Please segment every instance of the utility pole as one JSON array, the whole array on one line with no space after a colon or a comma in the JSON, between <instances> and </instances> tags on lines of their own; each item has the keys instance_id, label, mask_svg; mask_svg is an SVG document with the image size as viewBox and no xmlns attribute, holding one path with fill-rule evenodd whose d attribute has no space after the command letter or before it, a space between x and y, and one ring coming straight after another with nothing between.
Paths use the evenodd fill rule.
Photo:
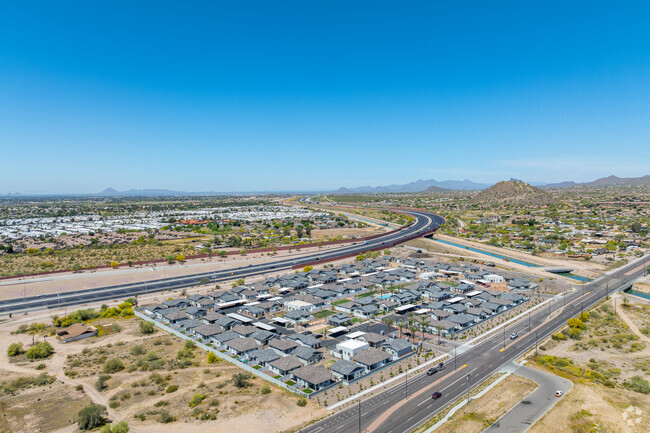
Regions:
<instances>
[{"instance_id":1,"label":"utility pole","mask_svg":"<svg viewBox=\"0 0 650 433\"><path fill-rule=\"evenodd\" d=\"M470 404L470 374L468 374L467 377L467 403Z\"/></svg>"},{"instance_id":2,"label":"utility pole","mask_svg":"<svg viewBox=\"0 0 650 433\"><path fill-rule=\"evenodd\" d=\"M538 331L536 331L535 346L535 353L537 354L538 338Z\"/></svg>"},{"instance_id":3,"label":"utility pole","mask_svg":"<svg viewBox=\"0 0 650 433\"><path fill-rule=\"evenodd\" d=\"M454 370L456 370L457 369L456 364L456 346L454 346Z\"/></svg>"},{"instance_id":4,"label":"utility pole","mask_svg":"<svg viewBox=\"0 0 650 433\"><path fill-rule=\"evenodd\" d=\"M506 328L504 324L503 331L503 347L505 350L505 340Z\"/></svg>"},{"instance_id":5,"label":"utility pole","mask_svg":"<svg viewBox=\"0 0 650 433\"><path fill-rule=\"evenodd\" d=\"M529 332L530 334L531 330L531 316L529 311L528 316Z\"/></svg>"},{"instance_id":6,"label":"utility pole","mask_svg":"<svg viewBox=\"0 0 650 433\"><path fill-rule=\"evenodd\" d=\"M609 296L608 291L609 282L607 282L606 289L606 299L609 300Z\"/></svg>"}]
</instances>

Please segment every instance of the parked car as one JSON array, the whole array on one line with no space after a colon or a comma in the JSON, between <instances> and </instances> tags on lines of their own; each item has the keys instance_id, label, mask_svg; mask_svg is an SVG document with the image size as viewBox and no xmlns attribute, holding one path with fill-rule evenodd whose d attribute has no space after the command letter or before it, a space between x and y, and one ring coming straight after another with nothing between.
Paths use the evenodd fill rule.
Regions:
<instances>
[{"instance_id":1,"label":"parked car","mask_svg":"<svg viewBox=\"0 0 650 433\"><path fill-rule=\"evenodd\" d=\"M518 333L515 332L510 334L510 339L513 340L517 338L518 338Z\"/></svg>"},{"instance_id":2,"label":"parked car","mask_svg":"<svg viewBox=\"0 0 650 433\"><path fill-rule=\"evenodd\" d=\"M556 396L554 397L560 397L565 393L562 391L558 391L560 390L556 391L554 395Z\"/></svg>"},{"instance_id":3,"label":"parked car","mask_svg":"<svg viewBox=\"0 0 650 433\"><path fill-rule=\"evenodd\" d=\"M435 400L439 399L442 395L441 392L434 392L432 395L432 399Z\"/></svg>"},{"instance_id":4,"label":"parked car","mask_svg":"<svg viewBox=\"0 0 650 433\"><path fill-rule=\"evenodd\" d=\"M430 376L434 374L439 371L443 370L445 368L444 363L439 363L439 365L435 367L433 367L427 370L427 375Z\"/></svg>"}]
</instances>

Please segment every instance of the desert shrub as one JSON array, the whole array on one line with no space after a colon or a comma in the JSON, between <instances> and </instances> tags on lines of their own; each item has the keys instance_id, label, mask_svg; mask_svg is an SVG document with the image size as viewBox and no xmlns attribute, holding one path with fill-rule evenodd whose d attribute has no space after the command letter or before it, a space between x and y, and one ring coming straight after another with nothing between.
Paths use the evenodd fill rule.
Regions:
<instances>
[{"instance_id":1,"label":"desert shrub","mask_svg":"<svg viewBox=\"0 0 650 433\"><path fill-rule=\"evenodd\" d=\"M172 416L169 412L165 410L161 410L159 414L159 422L164 423L170 423L176 421L176 417Z\"/></svg>"},{"instance_id":2,"label":"desert shrub","mask_svg":"<svg viewBox=\"0 0 650 433\"><path fill-rule=\"evenodd\" d=\"M299 407L303 407L306 406L307 402L306 399L302 398L300 398L297 400L297 404Z\"/></svg>"},{"instance_id":3,"label":"desert shrub","mask_svg":"<svg viewBox=\"0 0 650 433\"><path fill-rule=\"evenodd\" d=\"M143 345L134 345L130 350L130 354L134 356L138 356L144 354L146 351Z\"/></svg>"},{"instance_id":4,"label":"desert shrub","mask_svg":"<svg viewBox=\"0 0 650 433\"><path fill-rule=\"evenodd\" d=\"M102 426L107 423L106 416L107 412L105 406L93 403L91 403L79 411L77 417L77 424L80 430L91 430Z\"/></svg>"},{"instance_id":5,"label":"desert shrub","mask_svg":"<svg viewBox=\"0 0 650 433\"><path fill-rule=\"evenodd\" d=\"M22 343L17 342L9 345L7 349L7 354L9 357L13 357L18 356L24 353L24 351Z\"/></svg>"},{"instance_id":6,"label":"desert shrub","mask_svg":"<svg viewBox=\"0 0 650 433\"><path fill-rule=\"evenodd\" d=\"M207 358L207 362L211 364L215 363L218 361L218 357L212 352L208 352Z\"/></svg>"},{"instance_id":7,"label":"desert shrub","mask_svg":"<svg viewBox=\"0 0 650 433\"><path fill-rule=\"evenodd\" d=\"M146 335L155 333L155 327L153 323L146 321L140 321L139 324L139 328L141 333Z\"/></svg>"},{"instance_id":8,"label":"desert shrub","mask_svg":"<svg viewBox=\"0 0 650 433\"><path fill-rule=\"evenodd\" d=\"M244 388L250 385L251 374L247 373L235 373L232 377L233 383L235 387L240 388Z\"/></svg>"},{"instance_id":9,"label":"desert shrub","mask_svg":"<svg viewBox=\"0 0 650 433\"><path fill-rule=\"evenodd\" d=\"M95 384L95 388L100 392L106 389L107 387L106 382L112 377L109 375L100 375L97 380Z\"/></svg>"},{"instance_id":10,"label":"desert shrub","mask_svg":"<svg viewBox=\"0 0 650 433\"><path fill-rule=\"evenodd\" d=\"M556 341L561 341L565 339L565 337L563 333L561 332L557 332L552 335L552 339Z\"/></svg>"},{"instance_id":11,"label":"desert shrub","mask_svg":"<svg viewBox=\"0 0 650 433\"><path fill-rule=\"evenodd\" d=\"M166 390L166 393L172 393L178 390L178 385L169 385Z\"/></svg>"},{"instance_id":12,"label":"desert shrub","mask_svg":"<svg viewBox=\"0 0 650 433\"><path fill-rule=\"evenodd\" d=\"M263 394L269 394L271 391L271 389L269 385L268 384L264 384L260 389L260 393Z\"/></svg>"},{"instance_id":13,"label":"desert shrub","mask_svg":"<svg viewBox=\"0 0 650 433\"><path fill-rule=\"evenodd\" d=\"M129 431L129 427L127 423L123 421L121 421L114 426L106 425L103 427L100 433L128 433Z\"/></svg>"},{"instance_id":14,"label":"desert shrub","mask_svg":"<svg viewBox=\"0 0 650 433\"><path fill-rule=\"evenodd\" d=\"M125 367L122 361L118 358L113 358L107 361L106 361L103 367L103 371L108 374L116 373L120 371L124 370Z\"/></svg>"},{"instance_id":15,"label":"desert shrub","mask_svg":"<svg viewBox=\"0 0 650 433\"><path fill-rule=\"evenodd\" d=\"M203 401L205 398L205 396L197 393L197 394L194 395L190 401L189 404L190 407L194 407L200 405Z\"/></svg>"},{"instance_id":16,"label":"desert shrub","mask_svg":"<svg viewBox=\"0 0 650 433\"><path fill-rule=\"evenodd\" d=\"M44 359L50 357L54 352L53 347L47 342L42 342L36 344L26 351L27 358L32 360L39 359Z\"/></svg>"},{"instance_id":17,"label":"desert shrub","mask_svg":"<svg viewBox=\"0 0 650 433\"><path fill-rule=\"evenodd\" d=\"M630 390L644 394L650 394L650 382L640 376L634 376L624 383L623 385Z\"/></svg>"}]
</instances>

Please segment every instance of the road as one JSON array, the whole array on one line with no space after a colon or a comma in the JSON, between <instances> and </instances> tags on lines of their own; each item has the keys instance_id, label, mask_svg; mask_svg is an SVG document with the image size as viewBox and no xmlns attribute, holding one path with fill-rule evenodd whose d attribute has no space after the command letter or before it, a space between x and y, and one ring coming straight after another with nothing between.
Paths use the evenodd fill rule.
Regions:
<instances>
[{"instance_id":1,"label":"road","mask_svg":"<svg viewBox=\"0 0 650 433\"><path fill-rule=\"evenodd\" d=\"M34 310L63 307L107 300L120 299L143 294L191 287L200 284L201 279L208 278L213 283L290 269L295 266L301 266L319 260L341 258L355 255L370 250L388 248L415 238L433 233L445 222L442 217L428 212L408 210L403 212L416 218L414 223L394 233L390 233L374 239L357 243L326 251L308 254L297 258L286 258L266 263L211 272L197 273L189 276L173 277L135 283L122 284L62 293L10 299L0 301L0 315L10 313L14 314Z\"/></svg>"},{"instance_id":2,"label":"road","mask_svg":"<svg viewBox=\"0 0 650 433\"><path fill-rule=\"evenodd\" d=\"M476 386L492 375L505 364L521 355L566 324L567 320L595 304L609 294L629 287L633 281L642 275L649 256L643 259L636 261L582 286L577 290L566 295L562 299L549 303L549 308L543 308L484 340L446 363L447 368L439 375L427 376L424 372L408 379L408 383L403 383L334 414L302 430L303 433L356 433L366 431L377 433L408 433L422 424L443 408L466 395L468 374L471 388ZM431 393L439 390L443 395L439 400L431 400ZM514 340L507 338L514 331L520 336Z\"/></svg>"}]
</instances>

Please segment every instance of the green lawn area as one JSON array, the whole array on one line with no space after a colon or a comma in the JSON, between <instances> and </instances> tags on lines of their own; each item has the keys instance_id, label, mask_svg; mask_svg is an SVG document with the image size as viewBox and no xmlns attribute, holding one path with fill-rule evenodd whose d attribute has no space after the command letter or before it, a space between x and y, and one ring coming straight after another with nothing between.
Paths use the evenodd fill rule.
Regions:
<instances>
[{"instance_id":1,"label":"green lawn area","mask_svg":"<svg viewBox=\"0 0 650 433\"><path fill-rule=\"evenodd\" d=\"M378 292L376 291L372 291L370 292L369 292L359 295L358 298L363 298L367 297L372 296Z\"/></svg>"},{"instance_id":2,"label":"green lawn area","mask_svg":"<svg viewBox=\"0 0 650 433\"><path fill-rule=\"evenodd\" d=\"M297 383L291 380L289 380L286 382L285 383L290 386L293 386Z\"/></svg>"},{"instance_id":3,"label":"green lawn area","mask_svg":"<svg viewBox=\"0 0 650 433\"><path fill-rule=\"evenodd\" d=\"M273 377L276 379L279 379L283 376L281 375L277 375Z\"/></svg>"},{"instance_id":4,"label":"green lawn area","mask_svg":"<svg viewBox=\"0 0 650 433\"><path fill-rule=\"evenodd\" d=\"M308 388L302 391L306 394L311 394L313 391L310 389Z\"/></svg>"},{"instance_id":5,"label":"green lawn area","mask_svg":"<svg viewBox=\"0 0 650 433\"><path fill-rule=\"evenodd\" d=\"M330 310L322 310L313 314L314 318L317 319L321 319L335 314L335 312Z\"/></svg>"},{"instance_id":6,"label":"green lawn area","mask_svg":"<svg viewBox=\"0 0 650 433\"><path fill-rule=\"evenodd\" d=\"M350 299L341 299L332 302L331 305L336 306L343 304L350 301L348 300Z\"/></svg>"},{"instance_id":7,"label":"green lawn area","mask_svg":"<svg viewBox=\"0 0 650 433\"><path fill-rule=\"evenodd\" d=\"M256 365L252 367L255 369L258 370L262 368L260 365Z\"/></svg>"}]
</instances>

